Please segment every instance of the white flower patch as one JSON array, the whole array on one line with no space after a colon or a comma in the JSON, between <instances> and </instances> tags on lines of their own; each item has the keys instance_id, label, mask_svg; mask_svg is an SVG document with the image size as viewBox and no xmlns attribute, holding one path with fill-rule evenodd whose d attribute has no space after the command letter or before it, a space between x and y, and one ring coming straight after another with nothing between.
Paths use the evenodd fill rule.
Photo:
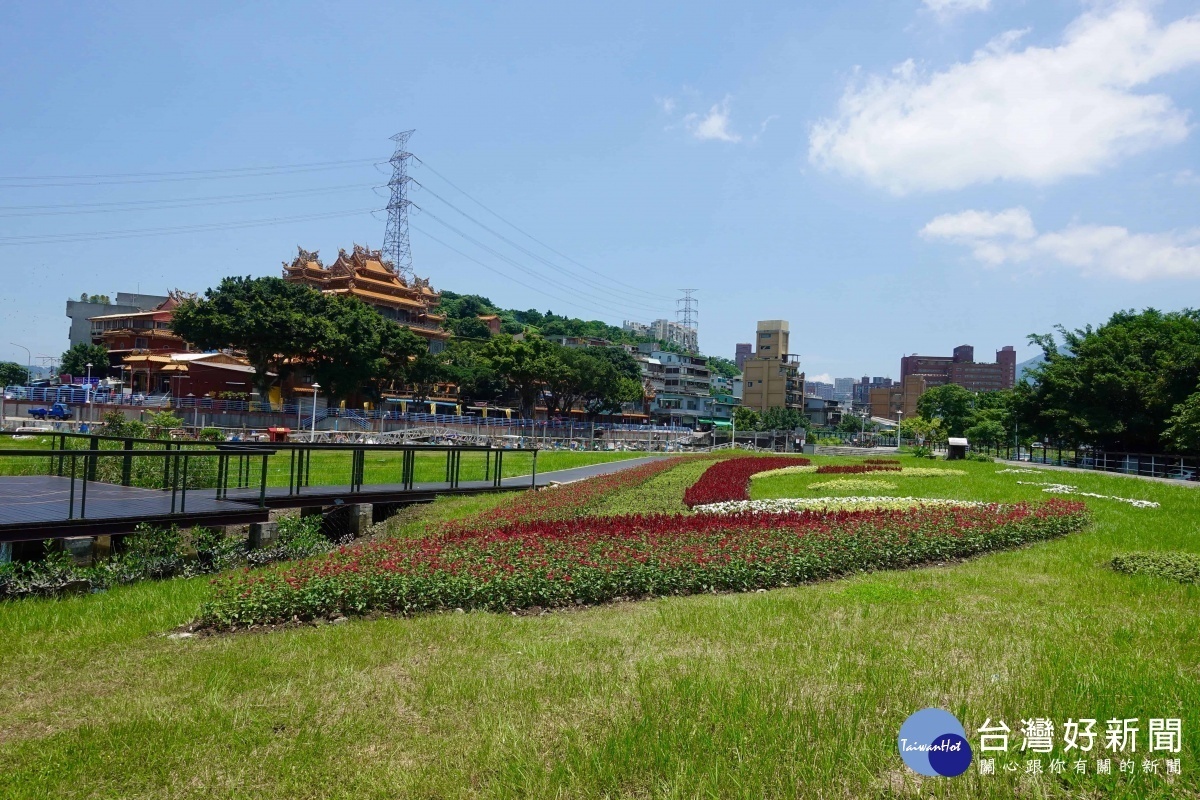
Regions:
<instances>
[{"instance_id":1,"label":"white flower patch","mask_svg":"<svg viewBox=\"0 0 1200 800\"><path fill-rule=\"evenodd\" d=\"M1041 470L1025 468L1005 468L996 471L996 474L1045 474L1046 470Z\"/></svg>"},{"instance_id":2,"label":"white flower patch","mask_svg":"<svg viewBox=\"0 0 1200 800\"><path fill-rule=\"evenodd\" d=\"M1160 503L1153 501L1106 495L1096 493L1079 491L1078 487L1071 485L1040 481L1016 481L1021 485L1034 485L1046 487L1041 490L1047 493L1072 495L1102 499L1108 499L1126 503L1136 508L1160 508Z\"/></svg>"},{"instance_id":3,"label":"white flower patch","mask_svg":"<svg viewBox=\"0 0 1200 800\"><path fill-rule=\"evenodd\" d=\"M769 470L754 474L750 478L755 479L776 476L793 474L816 473L818 465L799 465Z\"/></svg>"},{"instance_id":4,"label":"white flower patch","mask_svg":"<svg viewBox=\"0 0 1200 800\"><path fill-rule=\"evenodd\" d=\"M985 502L926 498L873 496L857 496L853 497L787 498L757 500L729 501L695 506L692 511L699 513L726 514L746 512L784 513L797 513L816 510L856 510L905 509L926 506L978 507L993 505Z\"/></svg>"}]
</instances>

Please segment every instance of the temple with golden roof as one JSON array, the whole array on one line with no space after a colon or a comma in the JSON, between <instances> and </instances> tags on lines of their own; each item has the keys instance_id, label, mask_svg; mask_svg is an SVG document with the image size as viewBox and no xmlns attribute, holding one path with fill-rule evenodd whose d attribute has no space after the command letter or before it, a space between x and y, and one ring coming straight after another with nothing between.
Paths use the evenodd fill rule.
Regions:
<instances>
[{"instance_id":1,"label":"temple with golden roof","mask_svg":"<svg viewBox=\"0 0 1200 800\"><path fill-rule=\"evenodd\" d=\"M321 260L318 252L298 248L298 254L291 264L284 262L283 278L291 282L300 283L326 293L354 296L375 309L384 317L410 329L416 334L428 340L432 352L440 351L451 334L441 327L445 317L436 313L440 298L439 293L432 289L428 279L415 278L411 284L401 276L379 250L372 250L355 244L351 253L341 248L336 260L326 267Z\"/></svg>"}]
</instances>

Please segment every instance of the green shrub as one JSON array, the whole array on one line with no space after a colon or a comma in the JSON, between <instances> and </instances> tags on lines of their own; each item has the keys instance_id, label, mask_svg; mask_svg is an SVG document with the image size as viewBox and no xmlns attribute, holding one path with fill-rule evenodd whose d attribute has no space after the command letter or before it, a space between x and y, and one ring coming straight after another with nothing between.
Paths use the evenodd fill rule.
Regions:
<instances>
[{"instance_id":1,"label":"green shrub","mask_svg":"<svg viewBox=\"0 0 1200 800\"><path fill-rule=\"evenodd\" d=\"M1124 573L1150 575L1188 584L1200 583L1200 555L1181 552L1168 551L1164 552L1138 552L1116 555L1111 562L1113 570Z\"/></svg>"},{"instance_id":2,"label":"green shrub","mask_svg":"<svg viewBox=\"0 0 1200 800\"><path fill-rule=\"evenodd\" d=\"M911 448L910 453L913 456L919 458L924 458L933 459L935 456L932 448L927 446L918 445Z\"/></svg>"}]
</instances>

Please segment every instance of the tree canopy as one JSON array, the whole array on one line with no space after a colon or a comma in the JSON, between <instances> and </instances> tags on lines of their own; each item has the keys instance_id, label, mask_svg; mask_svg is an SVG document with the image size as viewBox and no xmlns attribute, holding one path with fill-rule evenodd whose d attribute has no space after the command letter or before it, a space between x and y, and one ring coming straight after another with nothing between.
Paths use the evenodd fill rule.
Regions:
<instances>
[{"instance_id":1,"label":"tree canopy","mask_svg":"<svg viewBox=\"0 0 1200 800\"><path fill-rule=\"evenodd\" d=\"M24 385L28 383L30 377L28 369L24 366L13 362L0 362L0 386L17 385Z\"/></svg>"},{"instance_id":2,"label":"tree canopy","mask_svg":"<svg viewBox=\"0 0 1200 800\"><path fill-rule=\"evenodd\" d=\"M60 373L82 378L86 376L88 372L87 364L92 363L91 373L93 378L104 376L108 371L110 366L107 346L80 342L74 345L62 354L60 361Z\"/></svg>"},{"instance_id":3,"label":"tree canopy","mask_svg":"<svg viewBox=\"0 0 1200 800\"><path fill-rule=\"evenodd\" d=\"M1101 326L1070 330L1058 326L1061 347L1052 334L1032 335L1029 340L1043 349L1045 361L1032 370L1033 386L1017 388L1021 423L1045 439L1065 444L1089 444L1112 450L1154 452L1186 446L1192 396L1196 394L1200 380L1200 312L1190 309L1165 313L1151 308L1141 312L1119 311Z\"/></svg>"}]
</instances>

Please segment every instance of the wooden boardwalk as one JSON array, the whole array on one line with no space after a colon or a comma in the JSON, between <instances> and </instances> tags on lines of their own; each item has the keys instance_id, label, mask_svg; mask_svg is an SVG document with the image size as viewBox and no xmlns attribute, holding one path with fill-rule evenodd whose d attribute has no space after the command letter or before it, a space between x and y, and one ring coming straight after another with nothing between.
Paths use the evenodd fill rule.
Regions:
<instances>
[{"instance_id":1,"label":"wooden boardwalk","mask_svg":"<svg viewBox=\"0 0 1200 800\"><path fill-rule=\"evenodd\" d=\"M426 502L443 495L472 494L529 489L535 485L530 475L504 478L497 487L494 481L463 481L452 487L450 483L370 484L355 488L348 485L304 486L298 492L284 488L267 488L263 507L259 507L260 489L229 489L224 499L217 499L215 490L189 489L186 494L92 481L85 481L55 476L0 477L0 542L122 533L132 532L138 524L177 525L181 527L236 525L267 521L270 509L361 503L385 503ZM654 456L609 462L537 474L536 487L579 480L639 466L662 457Z\"/></svg>"}]
</instances>

